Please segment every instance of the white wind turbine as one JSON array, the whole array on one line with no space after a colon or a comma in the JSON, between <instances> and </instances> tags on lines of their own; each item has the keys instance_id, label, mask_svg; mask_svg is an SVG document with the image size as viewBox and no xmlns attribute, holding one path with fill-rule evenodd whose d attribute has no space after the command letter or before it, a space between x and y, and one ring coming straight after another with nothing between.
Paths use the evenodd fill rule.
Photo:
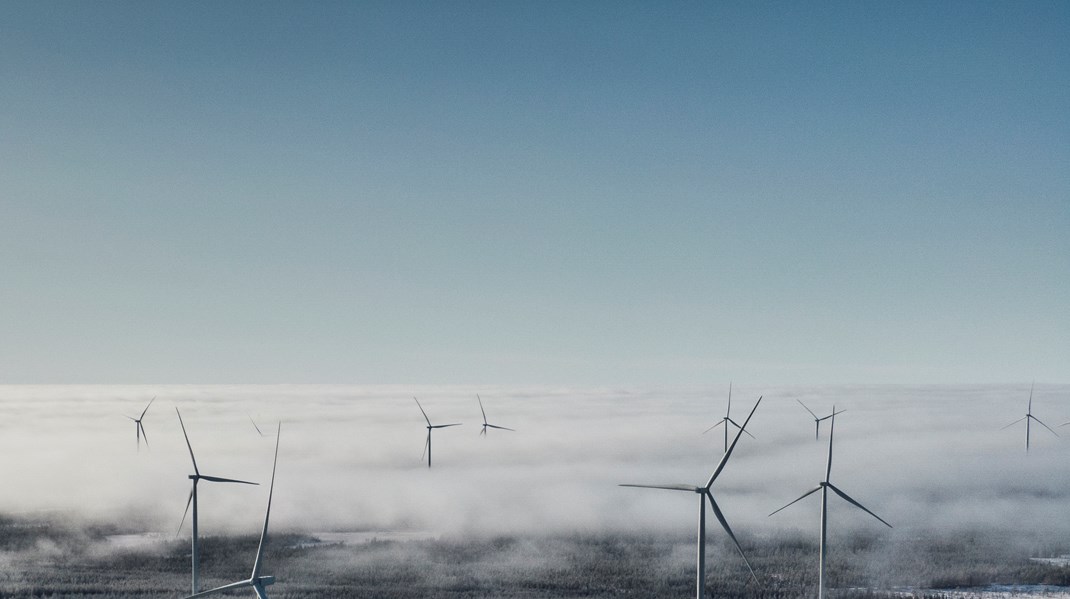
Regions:
<instances>
[{"instance_id":1,"label":"white wind turbine","mask_svg":"<svg viewBox=\"0 0 1070 599\"><path fill-rule=\"evenodd\" d=\"M715 516L736 547L755 581L757 579L736 537L732 531L711 492L711 487L723 469L751 417L760 403L761 396L752 409L746 420L737 432L731 444L726 450L708 481L702 486L695 486L683 484L656 485L624 484L619 486L660 489L690 492L698 494L700 498L697 551L696 599L704 599L705 589L705 514L707 499Z\"/></svg>"},{"instance_id":2,"label":"white wind turbine","mask_svg":"<svg viewBox=\"0 0 1070 599\"><path fill-rule=\"evenodd\" d=\"M275 576L261 576L260 574L264 550L267 539L270 512L278 453L279 441L281 430L281 423L278 423L277 438L265 520L252 571L250 578L191 595L186 599L192 599L243 587L251 587L259 599L267 599L265 587L275 583Z\"/></svg>"},{"instance_id":3,"label":"white wind turbine","mask_svg":"<svg viewBox=\"0 0 1070 599\"><path fill-rule=\"evenodd\" d=\"M1032 415L1031 410L1032 399L1035 382L1031 385L1028 405L1026 415L1019 419L999 429L1003 430L1024 420L1026 421L1026 452L1029 453L1030 445L1031 421L1035 421L1058 437L1057 433L1039 419ZM1070 424L1069 422L1065 424Z\"/></svg>"},{"instance_id":4,"label":"white wind turbine","mask_svg":"<svg viewBox=\"0 0 1070 599\"><path fill-rule=\"evenodd\" d=\"M210 482L231 483L258 485L254 482L203 475L199 472L192 448L179 411L177 407L176 408L182 429L193 464L194 474L189 475L192 485L186 508L179 528L180 532L187 514L192 504L192 593L197 594L199 581L199 548L198 525L198 497L197 493L198 483L202 479Z\"/></svg>"},{"instance_id":5,"label":"white wind turbine","mask_svg":"<svg viewBox=\"0 0 1070 599\"><path fill-rule=\"evenodd\" d=\"M492 428L502 430L512 431L515 432L515 429L505 427L491 424L488 423L483 405L482 404L481 399L477 393L477 399L479 402L483 418L483 423L480 435L484 437L487 433L487 428Z\"/></svg>"},{"instance_id":6,"label":"white wind turbine","mask_svg":"<svg viewBox=\"0 0 1070 599\"><path fill-rule=\"evenodd\" d=\"M816 492L821 491L820 531L819 554L819 583L818 599L824 599L826 588L826 578L825 574L826 568L827 526L828 493L830 489L845 500L869 514L890 528L893 527L874 513L853 499L829 481L832 462L832 445L833 441L835 408L834 414L830 421L829 447L825 479L814 488L788 504L771 513L770 516Z\"/></svg>"},{"instance_id":7,"label":"white wind turbine","mask_svg":"<svg viewBox=\"0 0 1070 599\"><path fill-rule=\"evenodd\" d=\"M715 428L723 425L724 429L724 451L727 452L728 446L729 425L735 426L738 430L743 431L743 427L730 418L732 387L731 381L728 396L728 405L725 417L721 419L718 423L707 429L702 433L705 434L711 431ZM745 431L744 432L753 438L755 437L750 433Z\"/></svg>"},{"instance_id":8,"label":"white wind turbine","mask_svg":"<svg viewBox=\"0 0 1070 599\"><path fill-rule=\"evenodd\" d=\"M154 396L147 405L139 417L135 418L130 416L125 416L129 419L135 422L137 441L137 448L140 452L140 446L141 438L144 437L147 449L149 446L147 439L147 434L144 429L142 421L149 408L157 397Z\"/></svg>"},{"instance_id":9,"label":"white wind turbine","mask_svg":"<svg viewBox=\"0 0 1070 599\"><path fill-rule=\"evenodd\" d=\"M815 440L819 440L820 423L825 420L834 417L834 415L845 412L845 410L836 411L834 408L832 414L823 417L819 417L797 398L797 402L814 418L815 424Z\"/></svg>"},{"instance_id":10,"label":"white wind turbine","mask_svg":"<svg viewBox=\"0 0 1070 599\"><path fill-rule=\"evenodd\" d=\"M413 397L417 404L427 423L427 435L424 450L428 460L428 467L431 468L431 438L433 429L450 427L459 425L462 423L455 423L439 425L433 425L417 399ZM421 457L422 460L423 455Z\"/></svg>"}]
</instances>

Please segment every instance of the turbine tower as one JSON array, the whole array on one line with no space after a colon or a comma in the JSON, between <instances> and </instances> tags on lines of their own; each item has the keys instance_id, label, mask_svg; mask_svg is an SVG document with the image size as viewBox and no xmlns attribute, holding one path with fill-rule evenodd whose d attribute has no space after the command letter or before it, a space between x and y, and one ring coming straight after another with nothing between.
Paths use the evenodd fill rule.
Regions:
<instances>
[{"instance_id":1,"label":"turbine tower","mask_svg":"<svg viewBox=\"0 0 1070 599\"><path fill-rule=\"evenodd\" d=\"M771 513L770 516L816 492L821 491L820 523L818 599L824 599L826 590L826 574L827 522L828 493L830 489L845 500L869 514L890 528L890 524L856 501L830 482L830 476L832 461L832 447L834 427L834 414L830 421L830 428L829 447L825 478L819 485L786 505Z\"/></svg>"},{"instance_id":2,"label":"turbine tower","mask_svg":"<svg viewBox=\"0 0 1070 599\"><path fill-rule=\"evenodd\" d=\"M179 411L177 407L176 408L182 429L193 464L194 474L189 475L189 479L193 482L186 508L179 529L179 533L192 504L192 593L197 594L199 581L199 548L198 525L198 505L197 494L198 482L202 479L209 482L232 483L259 485L254 482L203 475L199 471L190 442Z\"/></svg>"},{"instance_id":3,"label":"turbine tower","mask_svg":"<svg viewBox=\"0 0 1070 599\"><path fill-rule=\"evenodd\" d=\"M1026 453L1028 454L1030 446L1031 421L1035 421L1058 437L1057 433L1042 421L1032 415L1031 410L1032 399L1035 382L1031 385L1029 399L1027 408L1027 412L1025 416L1001 428L1003 430L1024 420L1026 421ZM1069 422L1059 426L1065 426Z\"/></svg>"},{"instance_id":4,"label":"turbine tower","mask_svg":"<svg viewBox=\"0 0 1070 599\"><path fill-rule=\"evenodd\" d=\"M832 414L823 417L819 417L797 398L797 402L814 418L815 424L815 440L819 440L820 423L825 420L832 418L837 414L845 412L846 410L837 411L834 409Z\"/></svg>"},{"instance_id":5,"label":"turbine tower","mask_svg":"<svg viewBox=\"0 0 1070 599\"><path fill-rule=\"evenodd\" d=\"M708 481L702 486L695 486L683 484L655 485L631 484L623 484L619 486L628 487L648 488L690 492L699 494L700 502L697 547L696 599L704 599L705 589L705 542L706 536L705 517L706 503L709 502L715 516L734 544L755 581L758 581L736 537L732 531L711 492L712 485L722 471L750 419L760 403L761 396L756 403L742 426L740 426L731 444L726 450Z\"/></svg>"},{"instance_id":6,"label":"turbine tower","mask_svg":"<svg viewBox=\"0 0 1070 599\"><path fill-rule=\"evenodd\" d=\"M144 429L142 421L149 408L157 397L155 395L147 405L139 417L135 418L130 416L125 416L129 419L132 420L135 424L137 439L137 448L140 452L140 446L141 438L144 437L147 449L149 448L149 444L147 440L147 434Z\"/></svg>"},{"instance_id":7,"label":"turbine tower","mask_svg":"<svg viewBox=\"0 0 1070 599\"><path fill-rule=\"evenodd\" d=\"M718 423L707 429L702 433L705 434L720 426L724 425L724 451L727 452L728 448L729 425L735 426L738 430L743 431L743 427L730 418L732 387L731 381L728 396L728 406L725 417L721 419ZM747 432L745 433L754 438L752 434Z\"/></svg>"},{"instance_id":8,"label":"turbine tower","mask_svg":"<svg viewBox=\"0 0 1070 599\"><path fill-rule=\"evenodd\" d=\"M480 433L481 436L486 436L488 428L492 428L501 430L514 431L515 433L515 429L505 427L491 424L488 423L483 405L482 404L481 399L477 393L477 399L479 402L483 418L483 424Z\"/></svg>"},{"instance_id":9,"label":"turbine tower","mask_svg":"<svg viewBox=\"0 0 1070 599\"><path fill-rule=\"evenodd\" d=\"M275 576L260 576L264 548L267 540L268 527L278 453L279 441L278 437L281 432L281 421L277 430L277 438L267 507L264 524L255 560L250 578L218 587L203 592L191 594L187 599L192 599L243 587L251 587L259 599L267 599L265 587L274 584Z\"/></svg>"},{"instance_id":10,"label":"turbine tower","mask_svg":"<svg viewBox=\"0 0 1070 599\"><path fill-rule=\"evenodd\" d=\"M433 425L417 399L418 398L413 397L417 404L427 423L427 435L424 449L428 462L428 468L431 468L431 438L433 429L450 427L459 425L462 423L455 423L439 425ZM422 460L423 455L421 457Z\"/></svg>"}]
</instances>

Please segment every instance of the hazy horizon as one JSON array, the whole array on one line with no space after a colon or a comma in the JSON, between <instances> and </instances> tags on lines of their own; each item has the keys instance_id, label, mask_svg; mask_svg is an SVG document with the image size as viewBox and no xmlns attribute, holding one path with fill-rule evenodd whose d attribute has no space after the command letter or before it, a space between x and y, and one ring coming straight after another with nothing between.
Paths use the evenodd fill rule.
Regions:
<instances>
[{"instance_id":1,"label":"hazy horizon","mask_svg":"<svg viewBox=\"0 0 1070 599\"><path fill-rule=\"evenodd\" d=\"M267 482L275 439L258 436L249 417L265 432L283 421L272 525L274 531L414 530L438 534L549 533L575 531L693 532L698 503L691 494L618 487L622 483L704 483L721 454L722 432L701 433L724 415L728 385L685 389L476 386L272 386L0 386L0 450L11 457L0 465L7 492L0 495L0 513L31 514L54 510L131 529L175 534L189 490L189 458L174 409L181 409L202 474ZM813 497L773 517L766 515L814 486L823 476L828 427L815 442L813 421L796 400L824 416L834 405L847 411L837 418L832 482L896 527L892 532L842 501L832 501L830 510L838 531L867 528L890 535L1017 527L1023 536L1070 529L1062 515L1070 494L1066 441L1034 426L1032 454L1024 454L1024 425L999 430L1025 413L1029 385L921 386L786 386L761 388L735 383L731 415L740 423L760 393L766 395L748 428L757 438L743 437L713 491L737 535L764 535L786 530L813 531L818 505ZM267 492L264 488L201 483L202 534L251 534L257 530ZM1070 419L1069 385L1036 384L1032 412L1054 429ZM435 431L433 469L419 458L427 430L412 396L417 395L434 423L463 422L463 426ZM124 415L137 416L153 395L159 396L143 422L152 448L137 452L133 424ZM482 397L490 423L517 429L478 436L481 420L476 392Z\"/></svg>"}]
</instances>

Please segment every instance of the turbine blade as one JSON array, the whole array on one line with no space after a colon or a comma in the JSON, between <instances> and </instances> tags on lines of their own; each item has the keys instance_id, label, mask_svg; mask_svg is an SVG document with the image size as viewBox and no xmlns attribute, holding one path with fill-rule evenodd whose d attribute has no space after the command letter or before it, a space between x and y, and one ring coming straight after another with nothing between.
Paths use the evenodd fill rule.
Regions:
<instances>
[{"instance_id":1,"label":"turbine blade","mask_svg":"<svg viewBox=\"0 0 1070 599\"><path fill-rule=\"evenodd\" d=\"M1060 425L1058 426L1060 427L1070 425L1070 422L1067 422Z\"/></svg>"},{"instance_id":2,"label":"turbine blade","mask_svg":"<svg viewBox=\"0 0 1070 599\"><path fill-rule=\"evenodd\" d=\"M443 428L457 426L461 425L463 423L450 423L452 424L434 425L430 427L432 428Z\"/></svg>"},{"instance_id":3,"label":"turbine blade","mask_svg":"<svg viewBox=\"0 0 1070 599\"><path fill-rule=\"evenodd\" d=\"M431 433L429 428L428 432L423 450L422 454L421 455L421 462L426 456L426 455L430 441Z\"/></svg>"},{"instance_id":4,"label":"turbine blade","mask_svg":"<svg viewBox=\"0 0 1070 599\"><path fill-rule=\"evenodd\" d=\"M192 448L181 416L180 412L176 405L176 412L178 415L184 436L191 458L194 468L195 474L199 475L199 470L197 466Z\"/></svg>"},{"instance_id":5,"label":"turbine blade","mask_svg":"<svg viewBox=\"0 0 1070 599\"><path fill-rule=\"evenodd\" d=\"M511 431L515 432L515 429L513 429L501 426L491 424L487 424L488 427L496 429L503 430Z\"/></svg>"},{"instance_id":6,"label":"turbine blade","mask_svg":"<svg viewBox=\"0 0 1070 599\"><path fill-rule=\"evenodd\" d=\"M487 433L486 430L489 425L485 424L481 427L481 429L479 435L482 436L486 436Z\"/></svg>"},{"instance_id":7,"label":"turbine blade","mask_svg":"<svg viewBox=\"0 0 1070 599\"><path fill-rule=\"evenodd\" d=\"M484 423L485 425L487 422L487 420L484 408L481 402L481 399L477 393L477 399L479 402Z\"/></svg>"},{"instance_id":8,"label":"turbine blade","mask_svg":"<svg viewBox=\"0 0 1070 599\"><path fill-rule=\"evenodd\" d=\"M749 431L745 431L740 425L733 420L732 419L728 419L728 423L729 422L737 428L739 429L749 436L753 439L757 439Z\"/></svg>"},{"instance_id":9,"label":"turbine blade","mask_svg":"<svg viewBox=\"0 0 1070 599\"><path fill-rule=\"evenodd\" d=\"M431 426L431 423L426 413L423 409L418 400L415 396L414 399L416 402L420 410L424 417L427 422L428 426Z\"/></svg>"},{"instance_id":10,"label":"turbine blade","mask_svg":"<svg viewBox=\"0 0 1070 599\"><path fill-rule=\"evenodd\" d=\"M832 454L834 430L835 418L835 407L833 410L833 415L830 421L829 438L829 446L826 471L825 482L828 483L831 471L832 461Z\"/></svg>"},{"instance_id":11,"label":"turbine blade","mask_svg":"<svg viewBox=\"0 0 1070 599\"><path fill-rule=\"evenodd\" d=\"M1056 432L1043 422L1034 416L1030 415L1029 417L1033 420L1040 424L1045 428L1051 432L1056 436L1058 437L1059 436Z\"/></svg>"},{"instance_id":12,"label":"turbine blade","mask_svg":"<svg viewBox=\"0 0 1070 599\"><path fill-rule=\"evenodd\" d=\"M260 584L256 583L252 585L258 599L268 599L266 592Z\"/></svg>"},{"instance_id":13,"label":"turbine blade","mask_svg":"<svg viewBox=\"0 0 1070 599\"><path fill-rule=\"evenodd\" d=\"M760 404L762 397L760 396L742 426L736 434L731 444L722 457L718 465L705 486L706 490L710 488L723 469L727 461L730 457L739 439L757 408Z\"/></svg>"},{"instance_id":14,"label":"turbine blade","mask_svg":"<svg viewBox=\"0 0 1070 599\"><path fill-rule=\"evenodd\" d=\"M732 383L732 381L730 381L730 385L728 397L728 405L726 413L726 420L729 419L731 408Z\"/></svg>"},{"instance_id":15,"label":"turbine blade","mask_svg":"<svg viewBox=\"0 0 1070 599\"><path fill-rule=\"evenodd\" d=\"M235 479L231 479L211 476L201 475L200 478L207 481L225 483L236 483L252 485L259 485L259 483L254 482Z\"/></svg>"},{"instance_id":16,"label":"turbine blade","mask_svg":"<svg viewBox=\"0 0 1070 599\"><path fill-rule=\"evenodd\" d=\"M828 484L828 487L832 489L836 493L845 500L866 512L890 528L893 528L890 524L865 507L832 484Z\"/></svg>"},{"instance_id":17,"label":"turbine blade","mask_svg":"<svg viewBox=\"0 0 1070 599\"><path fill-rule=\"evenodd\" d=\"M148 449L149 447L149 443L147 439L147 433L144 428L142 423L139 420L137 425L140 432L141 436L144 440Z\"/></svg>"},{"instance_id":18,"label":"turbine blade","mask_svg":"<svg viewBox=\"0 0 1070 599\"><path fill-rule=\"evenodd\" d=\"M716 518L735 545L755 582L759 582L740 544L732 531L719 507L711 494L708 490L705 493L709 500Z\"/></svg>"},{"instance_id":19,"label":"turbine blade","mask_svg":"<svg viewBox=\"0 0 1070 599\"><path fill-rule=\"evenodd\" d=\"M250 414L249 416L250 422L252 423L255 429L262 438L264 435L255 422L252 418Z\"/></svg>"},{"instance_id":20,"label":"turbine blade","mask_svg":"<svg viewBox=\"0 0 1070 599\"><path fill-rule=\"evenodd\" d=\"M256 580L259 575L264 549L268 533L268 528L275 476L277 466L277 462L279 443L279 439L281 435L281 422L278 423L277 436L271 480L269 488L269 495L264 524L251 576L250 580Z\"/></svg>"},{"instance_id":21,"label":"turbine blade","mask_svg":"<svg viewBox=\"0 0 1070 599\"><path fill-rule=\"evenodd\" d=\"M1005 426L1000 428L999 430L1003 430L1020 422L1029 418L1029 414Z\"/></svg>"},{"instance_id":22,"label":"turbine blade","mask_svg":"<svg viewBox=\"0 0 1070 599\"><path fill-rule=\"evenodd\" d=\"M184 522L189 510L193 497L193 489L191 488L186 507L181 520L180 525L176 533L176 538L180 534L181 530L184 525Z\"/></svg>"},{"instance_id":23,"label":"turbine blade","mask_svg":"<svg viewBox=\"0 0 1070 599\"><path fill-rule=\"evenodd\" d=\"M636 484L621 484L618 486L625 487L659 489L680 491L695 492L699 489L692 485L678 484L652 485Z\"/></svg>"},{"instance_id":24,"label":"turbine blade","mask_svg":"<svg viewBox=\"0 0 1070 599\"><path fill-rule=\"evenodd\" d=\"M146 407L141 414L141 415L138 420L142 419L145 415L147 412L149 408L155 400L157 396L154 396L150 401Z\"/></svg>"},{"instance_id":25,"label":"turbine blade","mask_svg":"<svg viewBox=\"0 0 1070 599\"><path fill-rule=\"evenodd\" d=\"M804 403L797 399L797 402L808 412L816 419L818 419L818 418L814 412L807 407Z\"/></svg>"},{"instance_id":26,"label":"turbine blade","mask_svg":"<svg viewBox=\"0 0 1070 599\"><path fill-rule=\"evenodd\" d=\"M253 586L253 580L245 580L218 587L187 596L185 599L194 599L234 589L236 589L248 586Z\"/></svg>"},{"instance_id":27,"label":"turbine blade","mask_svg":"<svg viewBox=\"0 0 1070 599\"><path fill-rule=\"evenodd\" d=\"M824 417L818 418L818 421L822 421L833 417L836 415L844 413L847 410L836 410L834 409L832 414L830 414Z\"/></svg>"},{"instance_id":28,"label":"turbine blade","mask_svg":"<svg viewBox=\"0 0 1070 599\"><path fill-rule=\"evenodd\" d=\"M727 421L723 419L716 424L703 431L703 435L722 425L723 424Z\"/></svg>"},{"instance_id":29,"label":"turbine blade","mask_svg":"<svg viewBox=\"0 0 1070 599\"><path fill-rule=\"evenodd\" d=\"M818 491L823 487L820 485L805 493L796 499L792 501L780 508L769 514L771 516L783 510L797 502Z\"/></svg>"},{"instance_id":30,"label":"turbine blade","mask_svg":"<svg viewBox=\"0 0 1070 599\"><path fill-rule=\"evenodd\" d=\"M1035 379L1031 384L1027 413L1031 415L1031 406L1034 388L1035 384Z\"/></svg>"}]
</instances>

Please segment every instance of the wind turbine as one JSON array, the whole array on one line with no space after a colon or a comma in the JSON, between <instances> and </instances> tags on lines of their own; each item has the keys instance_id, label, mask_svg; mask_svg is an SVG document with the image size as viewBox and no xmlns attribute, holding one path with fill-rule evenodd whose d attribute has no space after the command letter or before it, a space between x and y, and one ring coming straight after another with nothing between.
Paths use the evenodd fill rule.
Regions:
<instances>
[{"instance_id":1,"label":"wind turbine","mask_svg":"<svg viewBox=\"0 0 1070 599\"><path fill-rule=\"evenodd\" d=\"M456 426L460 425L462 423L455 423L439 425L433 425L417 399L413 397L427 422L427 436L424 451L428 460L428 467L431 468L431 441L432 429ZM423 455L421 457L422 460Z\"/></svg>"},{"instance_id":2,"label":"wind turbine","mask_svg":"<svg viewBox=\"0 0 1070 599\"><path fill-rule=\"evenodd\" d=\"M477 399L479 402L481 410L483 417L483 423L480 435L484 437L487 433L487 427L491 428L503 430L511 431L515 432L515 429L513 429L496 425L490 424L487 421L485 411L481 402L481 399L477 393Z\"/></svg>"},{"instance_id":3,"label":"wind turbine","mask_svg":"<svg viewBox=\"0 0 1070 599\"><path fill-rule=\"evenodd\" d=\"M189 479L193 482L186 508L179 528L180 532L187 514L192 504L192 593L196 595L198 591L199 575L199 552L197 484L202 479L210 482L231 483L258 485L258 483L234 479L223 478L201 474L197 466L192 448L178 408L176 409L194 468L194 474L189 475Z\"/></svg>"},{"instance_id":4,"label":"wind turbine","mask_svg":"<svg viewBox=\"0 0 1070 599\"><path fill-rule=\"evenodd\" d=\"M728 445L729 425L731 425L742 431L744 429L730 417L731 403L732 384L730 381L730 385L728 399L728 408L725 417L716 424L704 431L703 434L710 432L715 428L722 425L724 426L724 451L728 452ZM750 437L755 438L751 433L747 432Z\"/></svg>"},{"instance_id":5,"label":"wind turbine","mask_svg":"<svg viewBox=\"0 0 1070 599\"><path fill-rule=\"evenodd\" d=\"M147 434L143 427L142 421L149 408L157 397L155 395L147 405L139 417L137 418L126 416L129 419L135 422L137 441L137 448L140 452L140 446L141 438L144 437L147 449L149 446L147 439Z\"/></svg>"},{"instance_id":6,"label":"wind turbine","mask_svg":"<svg viewBox=\"0 0 1070 599\"><path fill-rule=\"evenodd\" d=\"M869 514L890 528L893 527L874 513L853 499L829 481L832 462L832 445L833 439L835 407L830 423L829 447L825 479L814 488L788 504L771 513L770 516L816 492L821 491L820 533L819 554L819 590L818 599L824 599L826 587L825 567L827 540L827 519L828 493L830 489L845 500Z\"/></svg>"},{"instance_id":7,"label":"wind turbine","mask_svg":"<svg viewBox=\"0 0 1070 599\"><path fill-rule=\"evenodd\" d=\"M814 418L815 424L815 440L819 440L819 433L821 421L832 418L837 414L845 412L846 410L837 411L834 409L832 414L823 417L819 417L797 398L797 402Z\"/></svg>"},{"instance_id":8,"label":"wind turbine","mask_svg":"<svg viewBox=\"0 0 1070 599\"><path fill-rule=\"evenodd\" d=\"M736 547L755 581L757 579L741 547L714 498L711 491L711 487L723 469L751 417L760 403L761 396L751 411L744 423L737 432L731 444L726 450L708 481L702 486L695 486L683 484L656 485L624 484L619 486L628 487L648 488L690 492L698 494L700 498L700 502L697 549L696 599L704 599L705 583L705 515L706 503L708 499L715 516Z\"/></svg>"},{"instance_id":9,"label":"wind turbine","mask_svg":"<svg viewBox=\"0 0 1070 599\"><path fill-rule=\"evenodd\" d=\"M1053 429L1031 414L1031 408L1033 392L1034 382L1031 386L1027 411L1025 416L999 429L1003 430L1020 422L1025 419L1027 425L1026 430L1026 451L1028 454L1030 447L1030 443L1031 421L1035 421L1051 432L1055 435L1058 436ZM1065 424L1070 424L1069 422Z\"/></svg>"},{"instance_id":10,"label":"wind turbine","mask_svg":"<svg viewBox=\"0 0 1070 599\"><path fill-rule=\"evenodd\" d=\"M247 586L252 588L258 599L267 599L265 587L275 583L275 576L260 576L264 548L267 540L268 527L278 453L279 441L278 437L281 432L281 421L278 426L276 446L267 507L264 524L255 560L250 578L218 587L203 592L191 594L187 599L192 599Z\"/></svg>"}]
</instances>

